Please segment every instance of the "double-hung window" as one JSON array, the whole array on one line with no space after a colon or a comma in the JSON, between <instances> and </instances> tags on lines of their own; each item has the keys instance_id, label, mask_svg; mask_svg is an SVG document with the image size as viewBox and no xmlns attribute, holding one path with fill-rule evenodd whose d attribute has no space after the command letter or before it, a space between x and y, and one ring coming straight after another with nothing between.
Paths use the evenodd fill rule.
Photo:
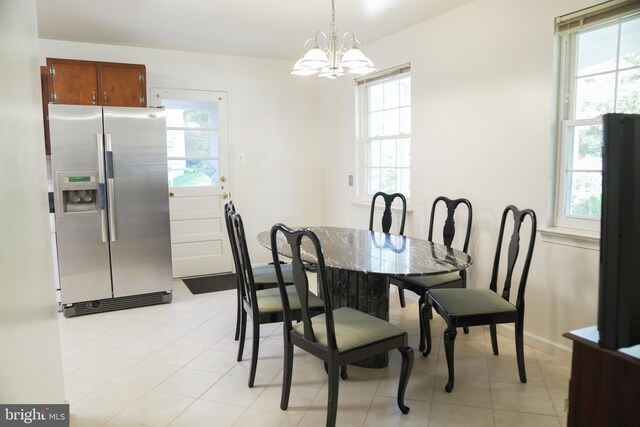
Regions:
<instances>
[{"instance_id":1,"label":"double-hung window","mask_svg":"<svg viewBox=\"0 0 640 427\"><path fill-rule=\"evenodd\" d=\"M379 191L390 193L399 192L410 198L410 159L411 137L411 86L410 65L405 65L373 76L367 76L357 80L358 116L358 198L363 201L370 201L372 195Z\"/></svg>"},{"instance_id":2,"label":"double-hung window","mask_svg":"<svg viewBox=\"0 0 640 427\"><path fill-rule=\"evenodd\" d=\"M637 1L613 1L557 19L560 41L560 71L558 116L558 161L556 177L555 226L599 231L601 210L602 188L602 115L606 113L640 113L640 7Z\"/></svg>"}]
</instances>

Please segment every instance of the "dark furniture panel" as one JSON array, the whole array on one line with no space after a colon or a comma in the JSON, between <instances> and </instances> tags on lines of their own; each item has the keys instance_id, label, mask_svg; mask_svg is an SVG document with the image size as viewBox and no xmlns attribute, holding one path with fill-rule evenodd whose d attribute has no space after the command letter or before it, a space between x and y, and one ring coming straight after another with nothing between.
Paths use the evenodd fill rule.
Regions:
<instances>
[{"instance_id":1,"label":"dark furniture panel","mask_svg":"<svg viewBox=\"0 0 640 427\"><path fill-rule=\"evenodd\" d=\"M640 426L640 406L637 401L640 394L640 359L621 351L603 350L598 344L598 333L596 327L591 327L567 333L563 335L573 341L573 348L571 377L569 391L569 401L568 426Z\"/></svg>"}]
</instances>

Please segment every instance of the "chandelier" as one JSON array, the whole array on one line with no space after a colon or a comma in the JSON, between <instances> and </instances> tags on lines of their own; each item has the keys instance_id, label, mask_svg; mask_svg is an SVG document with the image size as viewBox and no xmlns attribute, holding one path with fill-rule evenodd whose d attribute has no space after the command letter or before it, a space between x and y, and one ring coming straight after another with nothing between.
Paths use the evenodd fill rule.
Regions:
<instances>
[{"instance_id":1,"label":"chandelier","mask_svg":"<svg viewBox=\"0 0 640 427\"><path fill-rule=\"evenodd\" d=\"M306 52L295 64L291 74L296 75L309 75L318 74L318 76L333 79L345 75L345 68L349 74L360 75L375 71L373 62L363 53L360 42L350 30L343 35L341 43L337 42L335 23L335 0L332 1L331 35L327 36L323 31L317 31L315 38L306 41L304 46L305 50L311 46Z\"/></svg>"}]
</instances>

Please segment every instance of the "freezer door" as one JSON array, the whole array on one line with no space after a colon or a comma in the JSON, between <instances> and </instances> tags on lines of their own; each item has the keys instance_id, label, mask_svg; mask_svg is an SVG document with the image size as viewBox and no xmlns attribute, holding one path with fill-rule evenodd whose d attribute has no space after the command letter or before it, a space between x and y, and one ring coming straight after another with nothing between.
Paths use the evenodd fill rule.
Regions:
<instances>
[{"instance_id":1,"label":"freezer door","mask_svg":"<svg viewBox=\"0 0 640 427\"><path fill-rule=\"evenodd\" d=\"M118 297L172 290L172 282L168 193L165 114L163 109L129 107L104 107L104 126L107 163L107 201L109 214L113 287L114 297Z\"/></svg>"},{"instance_id":2,"label":"freezer door","mask_svg":"<svg viewBox=\"0 0 640 427\"><path fill-rule=\"evenodd\" d=\"M99 209L82 212L73 212L70 203L66 215L62 184L71 182L90 176L95 180L101 170L100 162L104 163L104 156L99 151L99 144L102 140L102 107L49 104L49 121L51 141L51 166L54 189L55 214L62 304L108 298L112 296L108 237L105 222L106 215ZM74 192L74 197L81 193ZM80 173L69 173L75 171Z\"/></svg>"}]
</instances>

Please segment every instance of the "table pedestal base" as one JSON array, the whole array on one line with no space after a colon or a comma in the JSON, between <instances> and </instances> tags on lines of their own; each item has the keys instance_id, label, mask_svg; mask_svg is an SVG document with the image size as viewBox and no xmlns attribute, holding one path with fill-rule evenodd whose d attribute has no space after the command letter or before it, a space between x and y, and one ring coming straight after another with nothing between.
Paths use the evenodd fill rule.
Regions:
<instances>
[{"instance_id":1,"label":"table pedestal base","mask_svg":"<svg viewBox=\"0 0 640 427\"><path fill-rule=\"evenodd\" d=\"M387 321L389 320L389 288L388 277L384 275L370 274L328 267L326 269L328 286L330 295L328 295L333 308L350 307ZM387 366L390 353L387 352L353 363L357 366L369 368L382 368Z\"/></svg>"}]
</instances>

